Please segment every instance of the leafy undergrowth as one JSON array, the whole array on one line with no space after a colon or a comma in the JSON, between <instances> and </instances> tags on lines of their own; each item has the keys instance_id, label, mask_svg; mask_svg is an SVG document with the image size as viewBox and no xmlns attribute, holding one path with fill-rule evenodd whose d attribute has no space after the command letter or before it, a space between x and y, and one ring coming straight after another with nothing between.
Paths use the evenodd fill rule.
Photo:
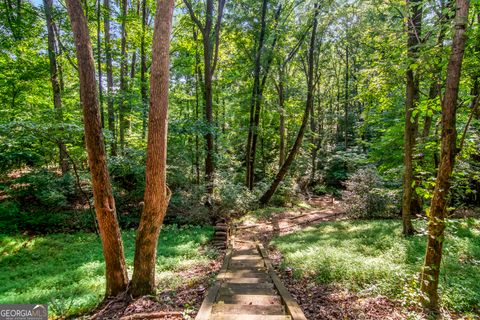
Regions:
<instances>
[{"instance_id":1,"label":"leafy undergrowth","mask_svg":"<svg viewBox=\"0 0 480 320\"><path fill-rule=\"evenodd\" d=\"M283 254L282 269L293 268L293 275L297 278L311 278L322 284L334 284L367 296L384 295L401 301L408 305L418 300L418 280L425 251L426 237L425 233L409 238L401 237L401 221L385 220L361 221L328 222L297 232L275 238L271 243ZM448 225L441 274L440 292L443 304L451 312L468 314L480 312L480 220L476 219L452 220ZM416 221L417 230L425 230L425 222Z\"/></svg>"},{"instance_id":2,"label":"leafy undergrowth","mask_svg":"<svg viewBox=\"0 0 480 320\"><path fill-rule=\"evenodd\" d=\"M0 303L48 303L49 313L56 317L76 315L87 312L96 306L103 298L105 282L104 275L104 264L100 239L97 235L86 233L73 233L31 237L25 236L10 236L0 235L0 295ZM183 271L209 264L216 256L216 251L200 249L213 235L213 229L209 227L179 227L172 225L163 227L159 240L157 264L156 268L159 291L170 290L191 283L196 278L181 276ZM135 231L124 231L123 236L128 272L132 275L135 237Z\"/></svg>"}]
</instances>

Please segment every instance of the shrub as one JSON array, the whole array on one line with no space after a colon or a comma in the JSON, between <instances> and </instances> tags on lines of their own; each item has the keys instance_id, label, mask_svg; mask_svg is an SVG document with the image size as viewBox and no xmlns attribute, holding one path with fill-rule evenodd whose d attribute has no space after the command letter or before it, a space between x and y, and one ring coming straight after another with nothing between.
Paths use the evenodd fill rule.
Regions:
<instances>
[{"instance_id":1,"label":"shrub","mask_svg":"<svg viewBox=\"0 0 480 320\"><path fill-rule=\"evenodd\" d=\"M71 175L67 174L60 176L53 172L42 169L30 172L14 180L7 192L8 195L16 202L20 204L22 209L29 210L33 208L51 211L60 211L69 207L69 203L75 198L76 192L75 181Z\"/></svg>"},{"instance_id":2,"label":"shrub","mask_svg":"<svg viewBox=\"0 0 480 320\"><path fill-rule=\"evenodd\" d=\"M342 192L342 196L345 202L346 213L353 217L360 218L364 218L387 217L399 212L399 194L398 190L385 188L382 180L375 169L371 168L362 168L351 175L348 180L344 183L346 190Z\"/></svg>"}]
</instances>

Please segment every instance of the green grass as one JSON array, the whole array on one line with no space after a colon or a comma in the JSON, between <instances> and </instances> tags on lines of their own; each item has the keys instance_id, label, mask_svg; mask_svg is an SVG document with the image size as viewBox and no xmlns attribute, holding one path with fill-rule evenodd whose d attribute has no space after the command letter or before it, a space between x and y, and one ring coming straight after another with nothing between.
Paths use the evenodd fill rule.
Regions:
<instances>
[{"instance_id":1,"label":"green grass","mask_svg":"<svg viewBox=\"0 0 480 320\"><path fill-rule=\"evenodd\" d=\"M409 238L401 237L401 222L393 220L374 220L372 221L349 221L324 223L295 233L275 238L271 244L278 248L284 257L282 267L292 267L296 277L310 277L319 283L334 284L368 295L380 294L405 301L414 300L418 291L418 278L421 268L425 251L426 235L419 235ZM480 312L480 219L474 219L451 221L447 229L441 275L440 290L443 303L448 309L458 312ZM425 222L416 222L417 229L425 229Z\"/></svg>"},{"instance_id":2,"label":"green grass","mask_svg":"<svg viewBox=\"0 0 480 320\"><path fill-rule=\"evenodd\" d=\"M94 234L84 233L73 233L71 234L57 234L30 238L25 236L10 236L0 235L0 303L49 303L49 312L55 316L69 316L87 312L93 308L102 300L105 288L104 265L100 238ZM209 264L216 252L199 250L201 246L207 242L213 235L213 229L209 227L191 227L181 228L174 226L165 226L160 235L156 268L157 278L160 290L173 289L179 285L187 283L193 280L180 276L178 272L197 266ZM133 262L135 235L134 231L125 231L123 236L127 265L131 276Z\"/></svg>"}]
</instances>

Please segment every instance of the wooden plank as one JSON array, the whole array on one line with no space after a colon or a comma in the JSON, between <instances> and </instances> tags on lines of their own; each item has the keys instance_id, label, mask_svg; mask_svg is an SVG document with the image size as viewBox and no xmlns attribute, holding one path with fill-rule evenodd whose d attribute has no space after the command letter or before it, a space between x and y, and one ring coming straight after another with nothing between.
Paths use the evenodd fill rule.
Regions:
<instances>
[{"instance_id":1,"label":"wooden plank","mask_svg":"<svg viewBox=\"0 0 480 320\"><path fill-rule=\"evenodd\" d=\"M253 267L264 267L265 265L263 260L262 259L260 260L231 260L230 263L229 267L233 268L238 267L248 267L246 268Z\"/></svg>"},{"instance_id":2,"label":"wooden plank","mask_svg":"<svg viewBox=\"0 0 480 320\"><path fill-rule=\"evenodd\" d=\"M241 270L237 270L235 271L229 270L221 275L218 276L225 279L236 278L245 278L249 277L258 278L269 279L270 277L267 272L257 272L259 271L254 272L253 273L251 269L245 269Z\"/></svg>"},{"instance_id":3,"label":"wooden plank","mask_svg":"<svg viewBox=\"0 0 480 320\"><path fill-rule=\"evenodd\" d=\"M302 310L298 304L293 298L288 291L276 274L265 250L262 244L258 244L258 248L264 259L269 272L270 276L286 307L287 313L292 316L292 320L307 320Z\"/></svg>"},{"instance_id":4,"label":"wooden plank","mask_svg":"<svg viewBox=\"0 0 480 320\"><path fill-rule=\"evenodd\" d=\"M284 315L285 310L283 305L251 305L237 304L233 304L215 303L212 309L212 314L220 314L224 313L231 314L241 314L264 315Z\"/></svg>"},{"instance_id":5,"label":"wooden plank","mask_svg":"<svg viewBox=\"0 0 480 320\"><path fill-rule=\"evenodd\" d=\"M251 260L255 261L264 259L258 254L250 254L248 255L242 254L238 255L232 255L232 261L245 260L251 261Z\"/></svg>"},{"instance_id":6,"label":"wooden plank","mask_svg":"<svg viewBox=\"0 0 480 320\"><path fill-rule=\"evenodd\" d=\"M281 297L277 295L251 295L248 294L244 295L225 295L217 297L217 302L223 302L227 304L236 304L257 305L262 305L281 304L282 302Z\"/></svg>"},{"instance_id":7,"label":"wooden plank","mask_svg":"<svg viewBox=\"0 0 480 320\"><path fill-rule=\"evenodd\" d=\"M217 314L219 315L215 315L210 319L213 320L291 320L291 317L287 315L257 315L235 314Z\"/></svg>"},{"instance_id":8,"label":"wooden plank","mask_svg":"<svg viewBox=\"0 0 480 320\"><path fill-rule=\"evenodd\" d=\"M200 308L197 315L195 319L198 320L209 320L211 315L212 308L221 287L222 281L216 280L213 286L208 290ZM219 274L222 274L226 272L233 250L229 249L226 254L221 268Z\"/></svg>"},{"instance_id":9,"label":"wooden plank","mask_svg":"<svg viewBox=\"0 0 480 320\"><path fill-rule=\"evenodd\" d=\"M241 286L233 287L229 286L231 287L221 287L218 292L219 295L234 295L239 294L246 295L244 294L261 295L274 295L278 293L272 288L267 288L263 287L263 288L252 287L246 288L245 286Z\"/></svg>"},{"instance_id":10,"label":"wooden plank","mask_svg":"<svg viewBox=\"0 0 480 320\"><path fill-rule=\"evenodd\" d=\"M250 277L238 277L228 278L224 278L225 282L225 283L242 284L256 284L267 283L271 283L271 279L268 277L252 277L248 276Z\"/></svg>"}]
</instances>

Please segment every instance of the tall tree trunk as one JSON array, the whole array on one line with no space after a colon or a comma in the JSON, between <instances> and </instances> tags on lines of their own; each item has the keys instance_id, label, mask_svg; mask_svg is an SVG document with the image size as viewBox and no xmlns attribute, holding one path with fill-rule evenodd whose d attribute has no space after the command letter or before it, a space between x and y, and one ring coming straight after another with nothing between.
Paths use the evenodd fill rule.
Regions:
<instances>
[{"instance_id":1,"label":"tall tree trunk","mask_svg":"<svg viewBox=\"0 0 480 320\"><path fill-rule=\"evenodd\" d=\"M256 47L254 67L254 80L250 105L250 109L249 128L247 140L246 161L246 185L251 191L253 188L255 153L253 149L253 143L255 132L259 130L258 125L255 121L255 115L256 107L260 98L260 94L259 90L260 84L261 58L263 50L266 25L266 16L268 1L264 0L262 2L261 24L258 42L258 49Z\"/></svg>"},{"instance_id":2,"label":"tall tree trunk","mask_svg":"<svg viewBox=\"0 0 480 320\"><path fill-rule=\"evenodd\" d=\"M63 123L63 118L61 94L61 88L58 76L59 72L59 68L57 62L57 57L55 36L52 18L53 0L43 0L46 19L48 38L48 51L50 66L50 77L53 93L54 107L56 115L56 119L60 125ZM59 149L59 163L62 174L67 173L69 168L67 150L63 140L60 136L57 140L57 144Z\"/></svg>"},{"instance_id":3,"label":"tall tree trunk","mask_svg":"<svg viewBox=\"0 0 480 320\"><path fill-rule=\"evenodd\" d=\"M123 292L127 288L128 278L125 264L123 244L117 218L114 200L106 160L106 154L103 139L99 109L93 53L86 19L79 0L66 0L67 8L71 23L75 41L80 83L80 97L83 110L86 143L89 165L92 177L92 184L95 210L96 212L106 265L106 296L113 296Z\"/></svg>"},{"instance_id":4,"label":"tall tree trunk","mask_svg":"<svg viewBox=\"0 0 480 320\"><path fill-rule=\"evenodd\" d=\"M407 0L407 4L410 15L407 22L408 38L407 48L408 52L409 66L406 75L407 84L406 89L405 116L404 145L404 175L403 188L402 209L403 231L403 235L411 235L415 233L411 220L412 213L411 210L415 191L413 186L414 178L413 156L418 129L418 114L414 114L419 98L419 83L418 76L415 74L412 66L415 62L418 56L418 47L420 43L422 16L422 1L416 0Z\"/></svg>"},{"instance_id":5,"label":"tall tree trunk","mask_svg":"<svg viewBox=\"0 0 480 320\"><path fill-rule=\"evenodd\" d=\"M345 75L345 96L344 115L345 129L344 136L344 140L345 150L349 149L348 148L348 131L349 109L349 58L348 37L347 35L347 44L345 50L346 56ZM348 29L347 27L347 31L348 33Z\"/></svg>"},{"instance_id":6,"label":"tall tree trunk","mask_svg":"<svg viewBox=\"0 0 480 320\"><path fill-rule=\"evenodd\" d=\"M136 246L134 262L134 269L131 286L131 292L134 297L155 293L155 270L156 254L158 238L170 197L170 193L166 184L166 163L168 122L167 120L169 76L169 59L170 37L172 25L172 19L174 4L174 0L157 0L157 10L155 16L154 35L152 49L152 61L150 81L150 102L146 175L146 186L144 198L144 207L136 239Z\"/></svg>"},{"instance_id":7,"label":"tall tree trunk","mask_svg":"<svg viewBox=\"0 0 480 320\"><path fill-rule=\"evenodd\" d=\"M127 71L127 58L126 45L127 47L126 38L127 37L126 22L128 0L121 0L121 14L122 18L121 27L121 51L120 74L120 92L119 115L119 129L120 149L122 154L124 155L125 149L125 131L128 125L126 118L127 108L125 101L125 97L127 89L126 77Z\"/></svg>"},{"instance_id":8,"label":"tall tree trunk","mask_svg":"<svg viewBox=\"0 0 480 320\"><path fill-rule=\"evenodd\" d=\"M306 129L308 122L309 113L313 106L313 87L314 57L317 25L318 23L317 19L319 11L319 3L314 4L314 12L313 23L309 47L308 56L307 85L307 99L301 126L300 128L293 146L289 153L287 158L281 167L269 188L262 196L259 201L262 204L267 204L275 192L278 186L285 176L294 160L294 159L300 148Z\"/></svg>"},{"instance_id":9,"label":"tall tree trunk","mask_svg":"<svg viewBox=\"0 0 480 320\"><path fill-rule=\"evenodd\" d=\"M439 304L438 289L439 277L445 226L447 215L447 199L451 184L451 176L454 166L456 151L456 113L461 69L466 40L466 30L468 22L469 0L456 0L457 10L455 20L455 30L453 38L452 49L447 69L447 76L445 86L445 94L442 103L442 118L441 151L440 161L432 200L430 208L428 231L428 239L423 269L421 279L421 290L424 295L423 301L423 305L435 313L439 312Z\"/></svg>"},{"instance_id":10,"label":"tall tree trunk","mask_svg":"<svg viewBox=\"0 0 480 320\"><path fill-rule=\"evenodd\" d=\"M198 122L199 118L199 107L200 109L199 102L200 104L199 93L200 89L202 86L201 81L201 77L200 58L198 50L198 35L196 30L194 26L193 31L193 37L195 44L195 121ZM200 145L199 136L197 130L195 132L195 159L196 181L196 185L200 184L200 150L199 143Z\"/></svg>"},{"instance_id":11,"label":"tall tree trunk","mask_svg":"<svg viewBox=\"0 0 480 320\"><path fill-rule=\"evenodd\" d=\"M147 5L146 0L142 0L142 28L140 50L140 91L142 103L142 141L146 136L147 119L148 99L148 93L147 95L148 84L146 78L147 69L146 46L146 40L147 14Z\"/></svg>"},{"instance_id":12,"label":"tall tree trunk","mask_svg":"<svg viewBox=\"0 0 480 320\"><path fill-rule=\"evenodd\" d=\"M204 115L206 124L208 128L204 136L206 153L205 162L205 174L206 192L208 196L207 204L211 205L212 197L214 186L215 164L214 130L215 126L213 115L213 99L212 88L213 76L218 60L218 52L220 40L220 35L221 23L223 16L224 7L226 0L218 0L216 23L213 23L213 18L214 0L206 0L206 16L205 25L198 19L189 0L183 0L193 21L197 25L203 36L204 70Z\"/></svg>"},{"instance_id":13,"label":"tall tree trunk","mask_svg":"<svg viewBox=\"0 0 480 320\"><path fill-rule=\"evenodd\" d=\"M285 101L284 74L284 70L283 66L280 66L279 71L279 81L277 87L277 91L279 102L279 115L280 119L279 134L280 138L279 155L279 167L281 167L285 161L286 151L286 139L285 116Z\"/></svg>"},{"instance_id":14,"label":"tall tree trunk","mask_svg":"<svg viewBox=\"0 0 480 320\"><path fill-rule=\"evenodd\" d=\"M101 0L97 0L97 62L98 80L99 96L100 110L102 129L105 125L104 114L103 94L102 75L102 70L101 47L102 49L101 40Z\"/></svg>"},{"instance_id":15,"label":"tall tree trunk","mask_svg":"<svg viewBox=\"0 0 480 320\"><path fill-rule=\"evenodd\" d=\"M110 0L104 0L104 26L105 48L106 67L107 81L107 104L108 124L108 128L112 136L110 146L110 152L112 156L116 156L117 154L116 134L115 125L115 115L113 95L113 76L112 55L110 37Z\"/></svg>"}]
</instances>

